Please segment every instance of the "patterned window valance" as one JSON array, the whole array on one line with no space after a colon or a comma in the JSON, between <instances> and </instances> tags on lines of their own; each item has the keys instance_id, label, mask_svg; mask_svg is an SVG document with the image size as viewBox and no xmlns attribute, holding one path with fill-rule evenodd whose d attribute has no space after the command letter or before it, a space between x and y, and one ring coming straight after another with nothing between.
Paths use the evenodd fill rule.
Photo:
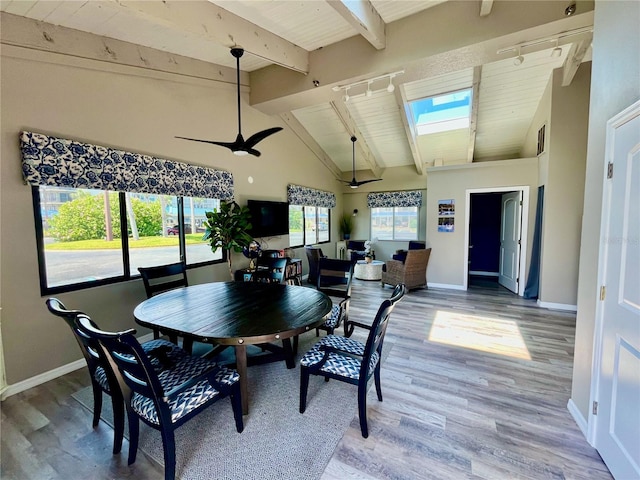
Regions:
<instances>
[{"instance_id":1,"label":"patterned window valance","mask_svg":"<svg viewBox=\"0 0 640 480\"><path fill-rule=\"evenodd\" d=\"M336 205L336 197L333 193L296 185L288 184L287 191L288 202L293 205L310 206L329 208L334 208Z\"/></svg>"},{"instance_id":2,"label":"patterned window valance","mask_svg":"<svg viewBox=\"0 0 640 480\"><path fill-rule=\"evenodd\" d=\"M233 198L233 177L231 173L135 153L131 153L106 147L93 145L31 132L21 132L22 165L23 175L27 183L34 185L44 185L116 191L211 198L226 200Z\"/></svg>"},{"instance_id":3,"label":"patterned window valance","mask_svg":"<svg viewBox=\"0 0 640 480\"><path fill-rule=\"evenodd\" d=\"M422 202L422 191L418 190L413 191L382 192L372 193L367 194L367 204L369 208L392 207L406 207L421 206Z\"/></svg>"}]
</instances>

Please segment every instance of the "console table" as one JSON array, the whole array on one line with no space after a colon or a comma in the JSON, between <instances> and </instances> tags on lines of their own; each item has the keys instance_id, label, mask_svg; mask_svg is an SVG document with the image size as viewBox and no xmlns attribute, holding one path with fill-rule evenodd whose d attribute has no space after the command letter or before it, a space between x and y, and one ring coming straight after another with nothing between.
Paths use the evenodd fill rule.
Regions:
<instances>
[{"instance_id":1,"label":"console table","mask_svg":"<svg viewBox=\"0 0 640 480\"><path fill-rule=\"evenodd\" d=\"M284 282L285 284L294 285L302 285L302 260L297 258L287 258L287 264L285 269ZM251 276L254 270L246 268L242 269L235 270L234 277L235 281L251 281Z\"/></svg>"}]
</instances>

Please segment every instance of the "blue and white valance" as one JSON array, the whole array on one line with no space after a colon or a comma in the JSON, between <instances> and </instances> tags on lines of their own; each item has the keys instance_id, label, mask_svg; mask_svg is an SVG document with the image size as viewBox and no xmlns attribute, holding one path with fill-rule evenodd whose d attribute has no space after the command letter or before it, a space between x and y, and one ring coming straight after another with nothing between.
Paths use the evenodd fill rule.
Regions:
<instances>
[{"instance_id":1,"label":"blue and white valance","mask_svg":"<svg viewBox=\"0 0 640 480\"><path fill-rule=\"evenodd\" d=\"M412 191L381 192L371 193L367 194L367 204L369 208L412 207L420 207L422 203L422 191L418 190Z\"/></svg>"},{"instance_id":2,"label":"blue and white valance","mask_svg":"<svg viewBox=\"0 0 640 480\"><path fill-rule=\"evenodd\" d=\"M226 200L233 198L233 176L229 172L113 149L108 147L93 145L31 132L21 132L22 165L23 175L27 183L34 185L62 186L66 187L155 194L211 198Z\"/></svg>"},{"instance_id":3,"label":"blue and white valance","mask_svg":"<svg viewBox=\"0 0 640 480\"><path fill-rule=\"evenodd\" d=\"M327 208L334 208L336 205L336 197L334 193L323 191L301 186L289 184L287 187L287 194L288 202L293 205L322 207Z\"/></svg>"}]
</instances>

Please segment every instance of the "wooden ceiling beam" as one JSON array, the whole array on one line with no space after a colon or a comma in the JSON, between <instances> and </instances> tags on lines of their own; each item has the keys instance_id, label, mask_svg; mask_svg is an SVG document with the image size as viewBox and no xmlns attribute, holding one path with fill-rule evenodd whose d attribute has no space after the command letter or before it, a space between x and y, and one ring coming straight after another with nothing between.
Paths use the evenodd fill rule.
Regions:
<instances>
[{"instance_id":1,"label":"wooden ceiling beam","mask_svg":"<svg viewBox=\"0 0 640 480\"><path fill-rule=\"evenodd\" d=\"M154 22L189 32L221 45L228 47L240 46L247 52L293 71L307 74L309 71L309 52L282 38L242 18L237 16L210 2L185 2L177 0L150 1L142 2L135 0L111 0L121 8L125 8L144 18L150 19Z\"/></svg>"},{"instance_id":2,"label":"wooden ceiling beam","mask_svg":"<svg viewBox=\"0 0 640 480\"><path fill-rule=\"evenodd\" d=\"M342 0L329 0L326 2L347 21L350 25L353 28L378 50L386 48L385 22L369 0L352 0L347 2Z\"/></svg>"},{"instance_id":3,"label":"wooden ceiling beam","mask_svg":"<svg viewBox=\"0 0 640 480\"><path fill-rule=\"evenodd\" d=\"M573 43L568 53L563 66L563 74L562 87L570 85L591 44L592 38L591 34L588 39L583 40L579 42Z\"/></svg>"}]
</instances>

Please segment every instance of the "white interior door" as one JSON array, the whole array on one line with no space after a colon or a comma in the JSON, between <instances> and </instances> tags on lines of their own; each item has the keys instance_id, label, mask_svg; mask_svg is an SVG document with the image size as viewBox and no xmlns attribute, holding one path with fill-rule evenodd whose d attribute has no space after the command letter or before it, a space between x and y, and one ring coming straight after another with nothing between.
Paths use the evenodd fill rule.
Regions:
<instances>
[{"instance_id":1,"label":"white interior door","mask_svg":"<svg viewBox=\"0 0 640 480\"><path fill-rule=\"evenodd\" d=\"M600 329L599 344L596 348L596 361L600 364L596 379L597 385L597 413L592 412L590 420L595 422L595 446L615 478L620 479L640 478L640 101L630 109L615 117L608 124L606 150L612 176L605 181L604 189L601 258L599 278L603 286L599 308L598 325Z\"/></svg>"},{"instance_id":2,"label":"white interior door","mask_svg":"<svg viewBox=\"0 0 640 480\"><path fill-rule=\"evenodd\" d=\"M522 192L518 191L504 194L502 196L499 268L499 283L514 293L518 293L520 248L521 216L521 198Z\"/></svg>"}]
</instances>

